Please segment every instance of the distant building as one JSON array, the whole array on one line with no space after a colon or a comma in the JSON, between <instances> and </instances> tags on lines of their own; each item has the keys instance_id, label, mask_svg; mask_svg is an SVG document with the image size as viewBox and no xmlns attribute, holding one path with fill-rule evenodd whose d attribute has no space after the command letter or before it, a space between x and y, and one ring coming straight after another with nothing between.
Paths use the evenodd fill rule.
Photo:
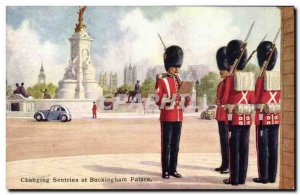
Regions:
<instances>
[{"instance_id":1,"label":"distant building","mask_svg":"<svg viewBox=\"0 0 300 195\"><path fill-rule=\"evenodd\" d=\"M151 68L148 68L146 75L146 78L149 79L155 80L156 79L156 75L159 74L166 72L164 66L165 65L157 65Z\"/></svg>"},{"instance_id":2,"label":"distant building","mask_svg":"<svg viewBox=\"0 0 300 195\"><path fill-rule=\"evenodd\" d=\"M105 88L108 86L107 79L107 72L103 73L105 72L100 72L99 79L99 84L102 88L106 87Z\"/></svg>"},{"instance_id":3,"label":"distant building","mask_svg":"<svg viewBox=\"0 0 300 195\"><path fill-rule=\"evenodd\" d=\"M113 73L111 72L109 76L110 80L109 85L111 89L117 89L117 82L118 84L117 79L117 73Z\"/></svg>"},{"instance_id":4,"label":"distant building","mask_svg":"<svg viewBox=\"0 0 300 195\"><path fill-rule=\"evenodd\" d=\"M194 81L199 80L199 81L210 72L211 72L211 70L209 66L205 65L188 65L187 72L188 70L188 75L187 80L192 80Z\"/></svg>"},{"instance_id":5,"label":"distant building","mask_svg":"<svg viewBox=\"0 0 300 195\"><path fill-rule=\"evenodd\" d=\"M117 73L109 72L111 73L105 72L100 72L99 79L99 84L102 88L106 88L115 89L117 88Z\"/></svg>"},{"instance_id":6,"label":"distant building","mask_svg":"<svg viewBox=\"0 0 300 195\"><path fill-rule=\"evenodd\" d=\"M42 61L41 65L40 72L38 76L38 84L41 84L46 83L46 76L44 72L43 63Z\"/></svg>"},{"instance_id":7,"label":"distant building","mask_svg":"<svg viewBox=\"0 0 300 195\"><path fill-rule=\"evenodd\" d=\"M131 64L131 60L129 66L126 66L124 69L124 84L128 84L133 85L136 83L137 77L137 66L132 66Z\"/></svg>"},{"instance_id":8,"label":"distant building","mask_svg":"<svg viewBox=\"0 0 300 195\"><path fill-rule=\"evenodd\" d=\"M183 80L189 80L194 81L198 80L200 81L202 77L203 77L209 73L211 71L209 66L205 65L188 65L187 70L181 69L180 71L180 75ZM155 80L156 79L156 75L162 73L166 72L164 66L165 65L158 65L151 68L148 68L146 75L146 78L149 79Z\"/></svg>"}]
</instances>

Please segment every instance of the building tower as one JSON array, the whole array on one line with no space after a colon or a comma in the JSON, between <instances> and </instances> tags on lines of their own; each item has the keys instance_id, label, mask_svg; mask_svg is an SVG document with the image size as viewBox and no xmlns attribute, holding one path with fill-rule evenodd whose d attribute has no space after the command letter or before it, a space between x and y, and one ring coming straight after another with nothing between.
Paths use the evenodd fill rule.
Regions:
<instances>
[{"instance_id":1,"label":"building tower","mask_svg":"<svg viewBox=\"0 0 300 195\"><path fill-rule=\"evenodd\" d=\"M38 84L41 84L46 83L46 76L44 72L43 61L41 64L40 72L38 76Z\"/></svg>"},{"instance_id":2,"label":"building tower","mask_svg":"<svg viewBox=\"0 0 300 195\"><path fill-rule=\"evenodd\" d=\"M110 76L110 88L113 89L117 89L117 73L112 73L111 71Z\"/></svg>"},{"instance_id":3,"label":"building tower","mask_svg":"<svg viewBox=\"0 0 300 195\"><path fill-rule=\"evenodd\" d=\"M131 63L131 57L130 60L129 66L126 66L124 69L124 84L135 85L137 78L137 66L133 66Z\"/></svg>"},{"instance_id":4,"label":"building tower","mask_svg":"<svg viewBox=\"0 0 300 195\"><path fill-rule=\"evenodd\" d=\"M103 88L107 88L108 87L107 80L107 72L101 72L99 78L99 85Z\"/></svg>"}]
</instances>

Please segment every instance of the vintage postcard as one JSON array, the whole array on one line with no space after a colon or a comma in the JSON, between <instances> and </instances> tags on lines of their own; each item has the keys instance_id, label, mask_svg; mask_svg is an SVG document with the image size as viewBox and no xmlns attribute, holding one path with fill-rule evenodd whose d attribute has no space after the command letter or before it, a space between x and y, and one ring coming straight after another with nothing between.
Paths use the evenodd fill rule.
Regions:
<instances>
[{"instance_id":1,"label":"vintage postcard","mask_svg":"<svg viewBox=\"0 0 300 195\"><path fill-rule=\"evenodd\" d=\"M275 6L253 7L171 6L6 6L6 185L8 190L29 189L85 189L108 190L220 190L295 190L295 95L295 21L295 8Z\"/></svg>"}]
</instances>

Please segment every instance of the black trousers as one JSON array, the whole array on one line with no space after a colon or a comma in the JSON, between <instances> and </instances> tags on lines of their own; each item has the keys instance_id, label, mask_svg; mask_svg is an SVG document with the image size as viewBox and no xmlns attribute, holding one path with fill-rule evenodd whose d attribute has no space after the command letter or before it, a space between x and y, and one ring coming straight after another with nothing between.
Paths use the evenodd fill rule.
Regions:
<instances>
[{"instance_id":1,"label":"black trousers","mask_svg":"<svg viewBox=\"0 0 300 195\"><path fill-rule=\"evenodd\" d=\"M249 139L250 125L231 125L230 128L231 133L229 141L230 171L230 180L232 184L246 183L245 182L247 173L248 163L249 143Z\"/></svg>"},{"instance_id":2,"label":"black trousers","mask_svg":"<svg viewBox=\"0 0 300 195\"><path fill-rule=\"evenodd\" d=\"M179 146L181 131L182 123L183 122L180 121L176 122L161 122L161 154L162 172L172 172L176 171L178 159Z\"/></svg>"},{"instance_id":3,"label":"black trousers","mask_svg":"<svg viewBox=\"0 0 300 195\"><path fill-rule=\"evenodd\" d=\"M227 169L228 167L228 144L229 146L228 139L228 131L227 126L224 121L218 121L219 134L220 138L220 144L222 160L221 169Z\"/></svg>"},{"instance_id":4,"label":"black trousers","mask_svg":"<svg viewBox=\"0 0 300 195\"><path fill-rule=\"evenodd\" d=\"M256 126L256 137L258 164L258 170L259 178L264 182L275 182L276 178L277 171L278 155L278 135L279 125L264 125L260 124L262 125Z\"/></svg>"}]
</instances>

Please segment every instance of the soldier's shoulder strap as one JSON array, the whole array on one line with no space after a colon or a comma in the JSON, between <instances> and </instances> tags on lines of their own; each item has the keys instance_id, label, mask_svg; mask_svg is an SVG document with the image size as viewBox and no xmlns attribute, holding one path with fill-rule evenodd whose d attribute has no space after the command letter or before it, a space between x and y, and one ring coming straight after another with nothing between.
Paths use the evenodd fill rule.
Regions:
<instances>
[{"instance_id":1,"label":"soldier's shoulder strap","mask_svg":"<svg viewBox=\"0 0 300 195\"><path fill-rule=\"evenodd\" d=\"M160 79L167 78L167 77L171 77L171 75L167 73L159 73L161 74L156 74L156 81Z\"/></svg>"}]
</instances>

